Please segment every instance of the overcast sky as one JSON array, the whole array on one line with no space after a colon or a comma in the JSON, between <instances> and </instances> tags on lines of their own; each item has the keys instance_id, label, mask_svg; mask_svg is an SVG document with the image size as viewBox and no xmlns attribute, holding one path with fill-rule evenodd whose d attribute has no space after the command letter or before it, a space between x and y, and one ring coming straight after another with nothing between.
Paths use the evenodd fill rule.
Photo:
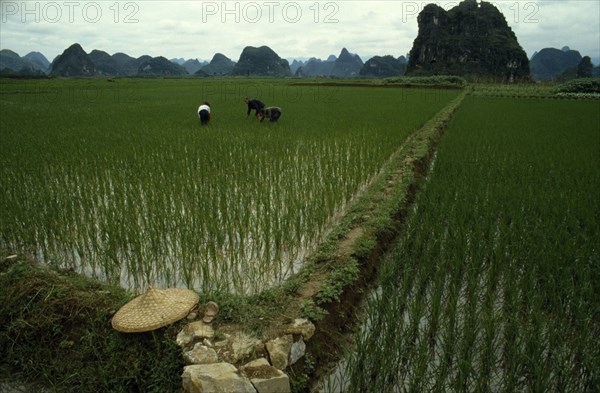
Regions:
<instances>
[{"instance_id":1,"label":"overcast sky","mask_svg":"<svg viewBox=\"0 0 600 393\"><path fill-rule=\"evenodd\" d=\"M417 15L429 1L364 0L360 1L301 1L260 0L256 1L166 1L68 0L46 1L13 1L1 0L0 48L13 50L22 56L32 51L42 52L50 61L76 41L89 53L96 48L110 53L123 52L135 58L145 54L170 58L210 60L215 53L219 52L234 60L238 59L245 46L269 46L282 57L286 59L316 57L324 59L331 54L338 55L343 47L367 60L374 55L392 55L396 57L408 53L418 32ZM529 57L542 48L568 46L590 56L597 66L600 55L600 0L496 0L491 2L501 11ZM460 1L435 1L445 9L450 9Z\"/></svg>"}]
</instances>

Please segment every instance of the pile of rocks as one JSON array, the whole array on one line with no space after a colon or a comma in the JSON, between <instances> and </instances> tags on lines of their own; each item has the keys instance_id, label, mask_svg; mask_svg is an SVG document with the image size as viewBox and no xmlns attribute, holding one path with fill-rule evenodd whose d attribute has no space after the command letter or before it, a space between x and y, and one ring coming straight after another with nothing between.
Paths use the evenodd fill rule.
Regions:
<instances>
[{"instance_id":1,"label":"pile of rocks","mask_svg":"<svg viewBox=\"0 0 600 393\"><path fill-rule=\"evenodd\" d=\"M222 339L216 340L215 331L211 325L202 320L188 323L176 338L177 342L182 348L186 364L182 376L183 391L190 393L213 392L285 393L290 391L289 379L284 370L304 356L306 347L305 342L313 336L316 327L307 319L296 319L293 323L283 329L283 334L264 343L260 340L242 332L234 334L218 334ZM238 367L235 366L258 353L259 358Z\"/></svg>"}]
</instances>

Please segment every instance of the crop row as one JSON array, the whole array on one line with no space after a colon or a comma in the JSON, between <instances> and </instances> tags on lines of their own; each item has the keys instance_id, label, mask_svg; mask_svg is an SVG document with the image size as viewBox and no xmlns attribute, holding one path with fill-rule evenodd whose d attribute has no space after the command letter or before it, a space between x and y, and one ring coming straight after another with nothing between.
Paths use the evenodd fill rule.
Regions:
<instances>
[{"instance_id":1,"label":"crop row","mask_svg":"<svg viewBox=\"0 0 600 393\"><path fill-rule=\"evenodd\" d=\"M431 174L426 181L399 242L383 266L380 287L369 302L355 351L347 357L342 372L328 381L328 390L401 392L406 391L593 391L600 382L600 367L597 340L600 333L599 287L600 263L597 241L600 236L600 154L600 114L594 101L538 101L507 99L474 99L466 99L439 145Z\"/></svg>"}]
</instances>

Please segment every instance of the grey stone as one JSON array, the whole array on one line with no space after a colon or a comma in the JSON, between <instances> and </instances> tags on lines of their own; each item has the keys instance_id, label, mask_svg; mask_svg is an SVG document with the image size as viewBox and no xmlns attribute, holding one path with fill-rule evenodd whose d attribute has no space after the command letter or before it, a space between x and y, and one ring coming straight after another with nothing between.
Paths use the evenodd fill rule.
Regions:
<instances>
[{"instance_id":1,"label":"grey stone","mask_svg":"<svg viewBox=\"0 0 600 393\"><path fill-rule=\"evenodd\" d=\"M236 367L228 363L214 363L216 364L196 365L185 366L182 376L182 384L185 393L258 393L248 378L240 374Z\"/></svg>"},{"instance_id":2,"label":"grey stone","mask_svg":"<svg viewBox=\"0 0 600 393\"><path fill-rule=\"evenodd\" d=\"M291 392L289 377L283 372L270 365L268 361L264 358L260 358L249 363L241 367L240 369L250 380L256 389L258 393L287 393Z\"/></svg>"},{"instance_id":3,"label":"grey stone","mask_svg":"<svg viewBox=\"0 0 600 393\"><path fill-rule=\"evenodd\" d=\"M215 363L219 362L217 354L215 350L206 346L201 343L196 343L193 349L184 353L184 359L187 364L208 364Z\"/></svg>"},{"instance_id":4,"label":"grey stone","mask_svg":"<svg viewBox=\"0 0 600 393\"><path fill-rule=\"evenodd\" d=\"M242 360L250 355L258 348L262 345L264 345L260 340L256 338L243 333L239 333L230 337L233 354L236 361Z\"/></svg>"},{"instance_id":5,"label":"grey stone","mask_svg":"<svg viewBox=\"0 0 600 393\"><path fill-rule=\"evenodd\" d=\"M305 355L306 347L306 345L303 340L301 336L300 339L292 344L290 351L290 354L289 365L293 365L298 360Z\"/></svg>"},{"instance_id":6,"label":"grey stone","mask_svg":"<svg viewBox=\"0 0 600 393\"><path fill-rule=\"evenodd\" d=\"M289 362L289 356L290 352L293 342L293 335L285 335L285 336L277 338L266 343L266 347L271 361L271 364L275 367L280 370L284 370L288 366Z\"/></svg>"},{"instance_id":7,"label":"grey stone","mask_svg":"<svg viewBox=\"0 0 600 393\"><path fill-rule=\"evenodd\" d=\"M313 323L306 319L297 318L299 319L295 319L293 323L284 330L288 334L302 335L303 339L307 341L314 335L316 329Z\"/></svg>"},{"instance_id":8,"label":"grey stone","mask_svg":"<svg viewBox=\"0 0 600 393\"><path fill-rule=\"evenodd\" d=\"M210 325L205 323L202 321L196 321L188 324L183 328L177 336L176 341L179 346L185 347L195 342L206 338L210 339L210 338L214 337L214 329Z\"/></svg>"}]
</instances>

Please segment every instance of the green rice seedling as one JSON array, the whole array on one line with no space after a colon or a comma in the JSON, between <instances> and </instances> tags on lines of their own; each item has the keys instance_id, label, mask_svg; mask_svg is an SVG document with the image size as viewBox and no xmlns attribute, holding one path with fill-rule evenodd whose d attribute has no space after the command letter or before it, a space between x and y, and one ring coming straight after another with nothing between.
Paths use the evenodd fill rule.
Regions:
<instances>
[{"instance_id":1,"label":"green rice seedling","mask_svg":"<svg viewBox=\"0 0 600 393\"><path fill-rule=\"evenodd\" d=\"M101 79L59 79L32 81L1 81L1 179L0 242L7 248L86 273L140 292L149 284L164 286L184 286L205 291L230 291L253 294L282 281L300 269L303 261L331 229L403 140L442 107L457 92L381 88L296 86L282 80L120 79L111 84ZM243 97L252 95L284 109L284 115L277 124L265 124L247 116ZM196 112L199 102L211 101L214 116L208 127L200 127Z\"/></svg>"},{"instance_id":2,"label":"green rice seedling","mask_svg":"<svg viewBox=\"0 0 600 393\"><path fill-rule=\"evenodd\" d=\"M600 263L596 242L600 235L598 192L600 185L600 114L596 101L511 99L472 96L465 100L439 145L432 170L425 182L397 245L385 261L378 295L369 304L370 321L378 321L375 328L369 324L357 336L355 353L346 359L349 391L409 391L416 389L431 391L593 391L600 375L597 346L592 342L598 335L598 279ZM395 337L389 343L381 337ZM375 373L370 364L379 368Z\"/></svg>"}]
</instances>

